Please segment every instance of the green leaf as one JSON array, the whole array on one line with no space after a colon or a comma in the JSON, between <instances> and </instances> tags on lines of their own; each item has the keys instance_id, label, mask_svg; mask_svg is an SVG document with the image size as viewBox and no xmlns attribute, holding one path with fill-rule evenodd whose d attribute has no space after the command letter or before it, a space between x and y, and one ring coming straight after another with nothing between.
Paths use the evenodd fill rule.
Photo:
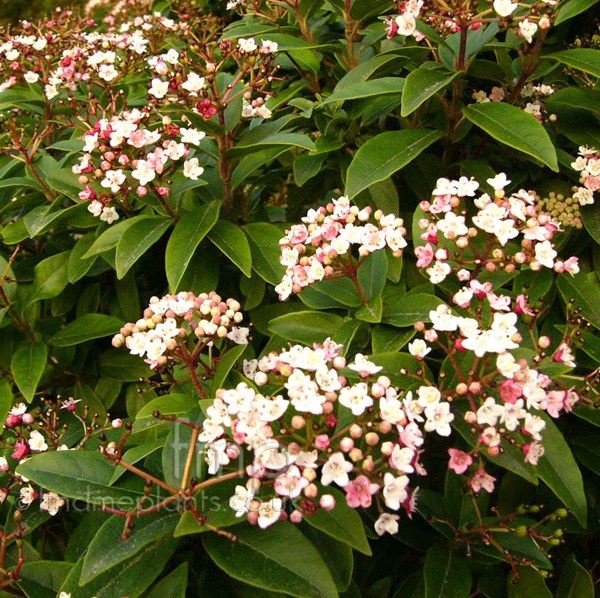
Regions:
<instances>
[{"instance_id":1,"label":"green leaf","mask_svg":"<svg viewBox=\"0 0 600 598\"><path fill-rule=\"evenodd\" d=\"M490 102L479 104L472 104L462 109L466 118L498 141L508 146L523 152L537 159L554 171L559 172L556 151L547 132L539 121L532 115L516 107L504 102Z\"/></svg>"},{"instance_id":2,"label":"green leaf","mask_svg":"<svg viewBox=\"0 0 600 598\"><path fill-rule=\"evenodd\" d=\"M327 153L322 153L314 155L305 153L297 156L294 161L293 166L294 181L297 187L301 187L309 180L321 172L322 166L327 158Z\"/></svg>"},{"instance_id":3,"label":"green leaf","mask_svg":"<svg viewBox=\"0 0 600 598\"><path fill-rule=\"evenodd\" d=\"M244 230L248 237L252 256L252 267L264 280L270 284L275 285L279 284L285 272L285 267L280 264L279 260L281 255L279 241L283 236L280 230L272 224L264 222L257 222L245 225Z\"/></svg>"},{"instance_id":4,"label":"green leaf","mask_svg":"<svg viewBox=\"0 0 600 598\"><path fill-rule=\"evenodd\" d=\"M373 328L372 333L372 341L373 353L385 353L398 351L412 339L416 333L414 326L412 326L401 329L384 325L378 325Z\"/></svg>"},{"instance_id":5,"label":"green leaf","mask_svg":"<svg viewBox=\"0 0 600 598\"><path fill-rule=\"evenodd\" d=\"M357 273L357 277L367 300L370 300L375 297L381 295L386 282L388 267L388 259L385 250L380 250L374 252L369 255L358 269Z\"/></svg>"},{"instance_id":6,"label":"green leaf","mask_svg":"<svg viewBox=\"0 0 600 598\"><path fill-rule=\"evenodd\" d=\"M525 566L517 567L518 571L518 581L515 582L514 574L512 572L507 580L507 590L509 598L552 598L552 594L547 587L544 578L535 570Z\"/></svg>"},{"instance_id":7,"label":"green leaf","mask_svg":"<svg viewBox=\"0 0 600 598\"><path fill-rule=\"evenodd\" d=\"M436 131L424 129L405 129L405 130L380 133L363 144L356 153L347 171L346 188L347 195L351 198L374 183L384 180L402 168L443 135L440 131Z\"/></svg>"},{"instance_id":8,"label":"green leaf","mask_svg":"<svg viewBox=\"0 0 600 598\"><path fill-rule=\"evenodd\" d=\"M374 323L379 323L381 320L383 307L381 295L377 295L359 308L355 313L355 317L365 322Z\"/></svg>"},{"instance_id":9,"label":"green leaf","mask_svg":"<svg viewBox=\"0 0 600 598\"><path fill-rule=\"evenodd\" d=\"M347 87L336 88L332 94L321 103L321 106L338 101L344 101L391 94L397 94L401 93L405 85L405 78L395 77L384 77L368 81L361 81Z\"/></svg>"},{"instance_id":10,"label":"green leaf","mask_svg":"<svg viewBox=\"0 0 600 598\"><path fill-rule=\"evenodd\" d=\"M116 514L106 521L98 531L89 546L84 558L79 584L83 586L107 570L124 561L132 558L145 546L167 535L171 536L180 517L179 512L172 513L160 511L137 519L136 524L127 540L121 539L124 529L124 518Z\"/></svg>"},{"instance_id":11,"label":"green leaf","mask_svg":"<svg viewBox=\"0 0 600 598\"><path fill-rule=\"evenodd\" d=\"M311 151L316 149L314 144L310 137L306 135L297 133L277 133L277 134L253 141L245 145L243 140L233 148L228 151L228 156L233 158L246 154L250 152L262 150L268 147L284 146L297 147Z\"/></svg>"},{"instance_id":12,"label":"green leaf","mask_svg":"<svg viewBox=\"0 0 600 598\"><path fill-rule=\"evenodd\" d=\"M70 346L82 343L86 341L116 334L122 326L122 321L114 317L103 314L91 313L82 316L62 329L51 338L49 342L53 345L59 347Z\"/></svg>"},{"instance_id":13,"label":"green leaf","mask_svg":"<svg viewBox=\"0 0 600 598\"><path fill-rule=\"evenodd\" d=\"M426 101L449 84L460 74L459 72L449 73L448 71L435 69L417 68L407 75L405 86L402 93L401 116L405 117L409 115L413 112Z\"/></svg>"},{"instance_id":14,"label":"green leaf","mask_svg":"<svg viewBox=\"0 0 600 598\"><path fill-rule=\"evenodd\" d=\"M336 499L336 505L334 509L330 511L323 509L317 509L315 513L304 518L307 523L319 530L331 536L368 556L372 554L365 532L362 520L356 509L349 507L346 501L344 494L333 488L327 488L325 493L332 494Z\"/></svg>"},{"instance_id":15,"label":"green leaf","mask_svg":"<svg viewBox=\"0 0 600 598\"><path fill-rule=\"evenodd\" d=\"M322 342L327 338L333 336L335 332L343 323L343 319L336 315L324 312L306 311L300 311L280 316L271 320L269 324L269 330L273 333L285 339L309 345L316 343Z\"/></svg>"},{"instance_id":16,"label":"green leaf","mask_svg":"<svg viewBox=\"0 0 600 598\"><path fill-rule=\"evenodd\" d=\"M537 472L540 478L569 509L571 509L578 522L585 528L587 523L587 503L581 473L569 447L561 433L546 413L539 413L546 423L546 427L542 433L545 451L537 466Z\"/></svg>"},{"instance_id":17,"label":"green leaf","mask_svg":"<svg viewBox=\"0 0 600 598\"><path fill-rule=\"evenodd\" d=\"M546 55L543 57L547 59L553 59L572 68L583 71L596 77L600 77L600 50L585 48L576 48Z\"/></svg>"},{"instance_id":18,"label":"green leaf","mask_svg":"<svg viewBox=\"0 0 600 598\"><path fill-rule=\"evenodd\" d=\"M166 271L170 289L173 293L178 291L179 284L196 249L202 240L217 222L220 208L220 202L214 201L202 207L190 212L181 213L181 217L169 239L166 250L165 263Z\"/></svg>"},{"instance_id":19,"label":"green leaf","mask_svg":"<svg viewBox=\"0 0 600 598\"><path fill-rule=\"evenodd\" d=\"M64 562L53 560L40 560L31 562L25 562L20 571L20 578L18 585L29 598L56 598L62 584L73 566L73 563Z\"/></svg>"},{"instance_id":20,"label":"green leaf","mask_svg":"<svg viewBox=\"0 0 600 598\"><path fill-rule=\"evenodd\" d=\"M36 265L34 269L34 282L29 299L30 304L39 300L52 298L57 296L64 290L68 283L68 270L69 250L47 258Z\"/></svg>"},{"instance_id":21,"label":"green leaf","mask_svg":"<svg viewBox=\"0 0 600 598\"><path fill-rule=\"evenodd\" d=\"M600 112L600 92L590 89L575 87L571 87L562 89L547 97L544 103L550 110L553 105L565 106L587 110L594 112Z\"/></svg>"},{"instance_id":22,"label":"green leaf","mask_svg":"<svg viewBox=\"0 0 600 598\"><path fill-rule=\"evenodd\" d=\"M160 574L177 547L177 541L166 536L146 545L132 557L122 562L103 573L87 584L80 586L79 581L83 565L83 559L79 560L73 568L60 589L75 598L112 598L124 596L131 598L138 598L152 583Z\"/></svg>"},{"instance_id":23,"label":"green leaf","mask_svg":"<svg viewBox=\"0 0 600 598\"><path fill-rule=\"evenodd\" d=\"M95 263L97 257L85 258L83 256L91 247L95 241L95 236L93 232L89 232L79 239L71 251L68 262L67 271L68 279L69 283L73 284L85 276Z\"/></svg>"},{"instance_id":24,"label":"green leaf","mask_svg":"<svg viewBox=\"0 0 600 598\"><path fill-rule=\"evenodd\" d=\"M133 355L125 350L118 350L112 349L102 354L99 358L99 373L103 377L122 382L130 382L139 381L140 378L144 378L152 377L154 373L144 361L138 356Z\"/></svg>"},{"instance_id":25,"label":"green leaf","mask_svg":"<svg viewBox=\"0 0 600 598\"><path fill-rule=\"evenodd\" d=\"M440 299L433 295L422 293L402 295L399 299L389 303L384 302L383 310L382 323L388 324L399 327L406 327L414 325L416 321L430 322L431 320L429 315L430 311L435 311L439 305L445 303Z\"/></svg>"},{"instance_id":26,"label":"green leaf","mask_svg":"<svg viewBox=\"0 0 600 598\"><path fill-rule=\"evenodd\" d=\"M573 275L564 273L558 276L557 284L564 301L567 302L574 298L574 308L581 308L582 314L591 324L600 330L600 284L593 273L590 278L583 273Z\"/></svg>"},{"instance_id":27,"label":"green leaf","mask_svg":"<svg viewBox=\"0 0 600 598\"><path fill-rule=\"evenodd\" d=\"M243 524L234 528L237 539L236 543L216 534L203 534L203 545L213 561L231 577L260 588L282 592L300 598L338 598L336 586L326 565L318 552L306 537L290 522L281 522L264 530L248 524Z\"/></svg>"},{"instance_id":28,"label":"green leaf","mask_svg":"<svg viewBox=\"0 0 600 598\"><path fill-rule=\"evenodd\" d=\"M585 568L576 561L575 556L572 554L567 557L566 562L561 571L558 588L556 592L555 598L594 598L595 594L593 581L591 575Z\"/></svg>"},{"instance_id":29,"label":"green leaf","mask_svg":"<svg viewBox=\"0 0 600 598\"><path fill-rule=\"evenodd\" d=\"M164 439L160 439L158 440L150 441L131 448L126 451L123 456L123 461L130 464L135 464L153 453L164 445ZM109 484L112 486L120 477L128 471L120 465L117 465Z\"/></svg>"},{"instance_id":30,"label":"green leaf","mask_svg":"<svg viewBox=\"0 0 600 598\"><path fill-rule=\"evenodd\" d=\"M222 387L229 373L233 367L247 348L246 344L231 346L224 355L218 359L219 361L214 373L211 385L213 392Z\"/></svg>"},{"instance_id":31,"label":"green leaf","mask_svg":"<svg viewBox=\"0 0 600 598\"><path fill-rule=\"evenodd\" d=\"M188 576L188 563L184 562L173 571L162 579L156 584L152 588L145 598L185 598Z\"/></svg>"},{"instance_id":32,"label":"green leaf","mask_svg":"<svg viewBox=\"0 0 600 598\"><path fill-rule=\"evenodd\" d=\"M84 259L106 252L116 247L119 241L127 229L138 222L146 219L147 215L139 215L132 218L125 219L110 226L100 234L87 251L82 257Z\"/></svg>"},{"instance_id":33,"label":"green leaf","mask_svg":"<svg viewBox=\"0 0 600 598\"><path fill-rule=\"evenodd\" d=\"M178 416L184 414L197 405L197 400L186 394L177 394L173 394L163 395L152 400L142 407L136 415L136 421L134 427L134 431L136 431L157 425L162 422L153 416L154 411L158 411L164 415L173 416Z\"/></svg>"},{"instance_id":34,"label":"green leaf","mask_svg":"<svg viewBox=\"0 0 600 598\"><path fill-rule=\"evenodd\" d=\"M17 467L18 473L38 484L43 488L69 498L73 498L100 505L110 503L110 507L129 509L133 506L132 502L140 499L143 495L143 491L128 490L110 486L110 481L114 472L114 467L102 454L95 452L80 451L60 451L48 452L35 455Z\"/></svg>"},{"instance_id":35,"label":"green leaf","mask_svg":"<svg viewBox=\"0 0 600 598\"><path fill-rule=\"evenodd\" d=\"M241 229L236 225L230 222L223 220L219 220L208 234L209 239L248 277L251 277L252 259L251 252L247 237Z\"/></svg>"},{"instance_id":36,"label":"green leaf","mask_svg":"<svg viewBox=\"0 0 600 598\"><path fill-rule=\"evenodd\" d=\"M427 552L424 567L425 598L467 598L470 594L472 581L470 570L463 558L459 556L447 546L435 545Z\"/></svg>"},{"instance_id":37,"label":"green leaf","mask_svg":"<svg viewBox=\"0 0 600 598\"><path fill-rule=\"evenodd\" d=\"M13 397L11 385L7 378L0 378L0 432L4 429L6 418L9 412L13 405Z\"/></svg>"},{"instance_id":38,"label":"green leaf","mask_svg":"<svg viewBox=\"0 0 600 598\"><path fill-rule=\"evenodd\" d=\"M137 261L153 244L157 242L171 225L171 220L160 216L149 216L136 222L125 230L118 242L116 248L116 256L115 261L117 276L118 279L122 279L130 269Z\"/></svg>"},{"instance_id":39,"label":"green leaf","mask_svg":"<svg viewBox=\"0 0 600 598\"><path fill-rule=\"evenodd\" d=\"M560 9L554 24L557 25L584 12L596 4L599 0L570 0L563 5Z\"/></svg>"},{"instance_id":40,"label":"green leaf","mask_svg":"<svg viewBox=\"0 0 600 598\"><path fill-rule=\"evenodd\" d=\"M344 592L351 583L354 564L353 553L352 548L348 545L335 539L331 536L321 532L314 528L308 525L302 525L301 528L303 534L310 540L312 544L319 552L323 560L326 564L339 592Z\"/></svg>"},{"instance_id":41,"label":"green leaf","mask_svg":"<svg viewBox=\"0 0 600 598\"><path fill-rule=\"evenodd\" d=\"M300 298L303 303L309 307L318 309L322 309L344 307L359 307L362 303L355 286L349 278L340 278L320 281L303 289L300 294Z\"/></svg>"},{"instance_id":42,"label":"green leaf","mask_svg":"<svg viewBox=\"0 0 600 598\"><path fill-rule=\"evenodd\" d=\"M45 368L47 359L47 350L45 344L36 342L21 345L13 355L11 361L11 370L13 377L15 383L26 400L30 403L33 399L37 387Z\"/></svg>"}]
</instances>

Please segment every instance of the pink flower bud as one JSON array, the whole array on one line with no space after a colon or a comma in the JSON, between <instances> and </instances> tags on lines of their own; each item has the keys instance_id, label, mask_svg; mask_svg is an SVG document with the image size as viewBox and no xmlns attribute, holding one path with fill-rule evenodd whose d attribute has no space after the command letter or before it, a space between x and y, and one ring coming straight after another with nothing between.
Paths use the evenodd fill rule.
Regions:
<instances>
[{"instance_id":1,"label":"pink flower bud","mask_svg":"<svg viewBox=\"0 0 600 598\"><path fill-rule=\"evenodd\" d=\"M160 186L162 187L158 187L157 190L158 194L164 197L169 195L170 191L168 187Z\"/></svg>"},{"instance_id":2,"label":"pink flower bud","mask_svg":"<svg viewBox=\"0 0 600 598\"><path fill-rule=\"evenodd\" d=\"M290 521L293 523L297 524L301 522L303 518L303 514L300 510L296 509L290 515Z\"/></svg>"},{"instance_id":3,"label":"pink flower bud","mask_svg":"<svg viewBox=\"0 0 600 598\"><path fill-rule=\"evenodd\" d=\"M336 500L334 496L329 494L321 496L319 503L321 508L327 511L330 511L334 509L336 505Z\"/></svg>"},{"instance_id":4,"label":"pink flower bud","mask_svg":"<svg viewBox=\"0 0 600 598\"><path fill-rule=\"evenodd\" d=\"M115 418L117 419L112 420L111 424L113 428L118 429L116 428L120 428L123 424L123 421L119 418Z\"/></svg>"},{"instance_id":5,"label":"pink flower bud","mask_svg":"<svg viewBox=\"0 0 600 598\"><path fill-rule=\"evenodd\" d=\"M22 417L23 424L24 423L28 425L33 424L35 420L34 421L34 416L30 413L25 413Z\"/></svg>"},{"instance_id":6,"label":"pink flower bud","mask_svg":"<svg viewBox=\"0 0 600 598\"><path fill-rule=\"evenodd\" d=\"M148 191L146 187L141 186L139 187L138 187L136 191L139 197L144 197L147 195Z\"/></svg>"},{"instance_id":7,"label":"pink flower bud","mask_svg":"<svg viewBox=\"0 0 600 598\"><path fill-rule=\"evenodd\" d=\"M315 439L315 446L320 450L324 450L328 448L330 443L329 435L325 434L319 434Z\"/></svg>"}]
</instances>

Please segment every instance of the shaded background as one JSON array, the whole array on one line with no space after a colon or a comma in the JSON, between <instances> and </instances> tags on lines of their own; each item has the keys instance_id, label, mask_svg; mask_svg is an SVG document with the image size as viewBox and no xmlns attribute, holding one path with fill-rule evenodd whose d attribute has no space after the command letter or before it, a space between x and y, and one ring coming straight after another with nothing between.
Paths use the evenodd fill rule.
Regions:
<instances>
[{"instance_id":1,"label":"shaded background","mask_svg":"<svg viewBox=\"0 0 600 598\"><path fill-rule=\"evenodd\" d=\"M0 0L0 24L6 24L16 22L21 19L34 19L48 13L58 6L62 7L81 6L85 5L85 0Z\"/></svg>"}]
</instances>

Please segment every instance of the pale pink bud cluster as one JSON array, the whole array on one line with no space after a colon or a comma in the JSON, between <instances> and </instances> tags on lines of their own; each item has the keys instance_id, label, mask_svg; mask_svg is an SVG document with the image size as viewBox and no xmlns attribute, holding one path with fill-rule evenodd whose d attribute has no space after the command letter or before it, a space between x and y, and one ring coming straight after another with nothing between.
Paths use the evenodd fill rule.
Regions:
<instances>
[{"instance_id":1,"label":"pale pink bud cluster","mask_svg":"<svg viewBox=\"0 0 600 598\"><path fill-rule=\"evenodd\" d=\"M155 114L134 109L106 119L97 120L94 129L83 135L84 153L77 164L72 169L74 173L80 175L79 182L87 187L78 194L82 201L91 200L88 210L110 224L119 217L111 203L121 196L127 196L133 188L139 197L144 197L151 191L162 197L169 196L172 176L180 171L186 179L198 180L204 170L197 157L189 158L190 154L199 144L206 134L193 128L179 127L171 122L170 118L154 122Z\"/></svg>"},{"instance_id":2,"label":"pale pink bud cluster","mask_svg":"<svg viewBox=\"0 0 600 598\"><path fill-rule=\"evenodd\" d=\"M456 181L439 179L431 201L421 201L421 209L428 215L419 221L420 228L424 231L419 237L424 244L415 247L418 268L425 268L431 282L439 285L454 271L459 281L465 282L482 270L492 272L500 268L513 273L517 265L528 264L532 270L539 270L543 267L552 268L558 272L578 273L579 269L577 257L572 257L565 261L557 259L558 254L551 240L556 232L560 230L559 225L547 214L538 210L535 203L536 196L522 189L508 197L503 190L510 182L503 172L486 181L495 189L494 199L485 193L474 199L473 203L478 209L469 227L465 197L475 197L479 185L477 181L463 177ZM472 253L479 256L476 240L482 232L488 235L490 246L480 257L475 268L472 259L464 259L465 265L469 264L468 268L462 267L464 255ZM520 248L511 255L506 245L520 241ZM461 306L464 299L459 297L456 301Z\"/></svg>"},{"instance_id":3,"label":"pale pink bud cluster","mask_svg":"<svg viewBox=\"0 0 600 598\"><path fill-rule=\"evenodd\" d=\"M345 195L331 201L327 206L309 210L306 216L302 218L303 224L294 225L280 241L281 251L280 263L287 267L286 273L281 282L275 289L282 301L286 300L292 293L299 293L304 287L327 278L343 276L356 269L355 258L360 261L373 252L389 248L395 257L401 257L403 248L408 244L405 239L406 231L403 220L392 214L384 215L379 209L372 215L372 209L368 207L361 209L354 205ZM353 256L353 248L357 249L357 256Z\"/></svg>"},{"instance_id":4,"label":"pale pink bud cluster","mask_svg":"<svg viewBox=\"0 0 600 598\"><path fill-rule=\"evenodd\" d=\"M238 326L243 320L240 303L233 299L223 300L216 292L202 294L197 296L190 292L182 292L175 295L167 295L161 298L152 297L148 308L144 311L143 318L134 323L127 323L113 339L112 343L114 347L126 346L131 354L146 358L146 362L153 368L161 367L167 364L170 359L185 361L198 342L205 346L214 340L226 338L237 344L248 344L249 328Z\"/></svg>"}]
</instances>

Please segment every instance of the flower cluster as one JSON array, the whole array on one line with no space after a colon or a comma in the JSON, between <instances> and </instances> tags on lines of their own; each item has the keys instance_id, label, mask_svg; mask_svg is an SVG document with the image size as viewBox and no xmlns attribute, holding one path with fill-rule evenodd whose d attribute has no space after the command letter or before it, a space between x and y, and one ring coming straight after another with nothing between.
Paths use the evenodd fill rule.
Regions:
<instances>
[{"instance_id":1,"label":"flower cluster","mask_svg":"<svg viewBox=\"0 0 600 598\"><path fill-rule=\"evenodd\" d=\"M174 174L180 171L184 179L198 180L204 171L197 157L191 157L206 134L192 127L186 128L174 124L169 117L163 117L157 122L153 122L153 116L150 112L133 109L107 119L96 121L94 128L83 136L84 152L77 165L73 166L73 172L79 175L79 183L86 186L78 195L82 201L90 200L89 211L110 224L120 217L112 204L115 200L125 205L133 188L139 198L145 198L150 192L161 202L171 193L169 183Z\"/></svg>"},{"instance_id":2,"label":"flower cluster","mask_svg":"<svg viewBox=\"0 0 600 598\"><path fill-rule=\"evenodd\" d=\"M513 15L520 5L512 0L493 0L492 9L466 11L460 2L425 2L421 0L395 1L399 15L386 18L387 34L389 38L399 35L407 37L412 36L419 42L426 36L417 29L417 20L421 20L427 25L434 28L442 35L446 36L460 31L467 27L472 30L476 30L482 27L485 22L489 22L494 15L489 15L492 11L496 14L499 24L505 28L515 28L517 34L531 44L534 36L541 29L547 29L551 26L553 7L558 4L557 0L540 0L528 6L526 12L521 11L518 16Z\"/></svg>"},{"instance_id":3,"label":"flower cluster","mask_svg":"<svg viewBox=\"0 0 600 598\"><path fill-rule=\"evenodd\" d=\"M125 75L144 70L144 57L148 53L150 45L157 45L181 26L159 14L139 16L121 25L120 29L102 33L88 29L96 24L90 20L81 20L72 11L61 11L49 23L52 32L44 35L35 35L29 22L23 24L24 31L18 35L10 36L0 47L0 69L8 78L2 86L3 90L22 80L29 84L41 85L48 102L64 92L67 97L73 98L81 84L95 84L104 87L114 84Z\"/></svg>"},{"instance_id":4,"label":"flower cluster","mask_svg":"<svg viewBox=\"0 0 600 598\"><path fill-rule=\"evenodd\" d=\"M583 186L576 189L572 197L582 206L594 203L594 192L600 190L600 152L594 148L580 146L577 159L571 165L573 169L580 173L580 182Z\"/></svg>"},{"instance_id":5,"label":"flower cluster","mask_svg":"<svg viewBox=\"0 0 600 598\"><path fill-rule=\"evenodd\" d=\"M254 38L239 38L236 43L224 41L219 44L219 58L212 54L205 57L204 70L206 77L196 73L198 59L187 55L187 50L180 53L172 48L165 53L148 58L148 63L153 75L148 92L150 98L154 104L173 103L183 104L190 107L192 111L200 115L207 121L218 112L217 106L212 100L213 89L205 89L207 76L211 83L214 75L229 58L234 59L238 64L241 72L250 76L249 86L251 90L257 91L272 80L274 71L278 69L274 64L274 55L278 47L278 43L264 39L258 44ZM245 119L253 117L269 118L272 114L264 104L264 99L259 97L250 102L251 91L244 91L242 115ZM231 89L237 97L240 91ZM233 97L229 95L228 102Z\"/></svg>"},{"instance_id":6,"label":"flower cluster","mask_svg":"<svg viewBox=\"0 0 600 598\"><path fill-rule=\"evenodd\" d=\"M391 383L389 378L378 374L383 369L359 353L350 364L341 354L343 347L328 339L322 344L311 347L296 345L278 353L273 352L260 359L254 381L259 387L271 382L286 390L281 394L266 397L244 382L232 389L219 389L204 421L200 440L206 443L209 473L215 473L246 449L253 455L252 464L246 468L247 484L238 486L229 503L239 517L247 513L249 521L264 528L287 516L282 501L291 500L289 519L296 523L320 508L332 510L337 500L326 489L333 484L344 490L347 504L353 508L368 507L375 501L381 514L375 525L378 534L397 532L399 515L385 512L384 507L394 512L403 507L409 515L415 510L416 490L409 487L411 474L425 475L426 471L420 461L425 430L449 437L454 416L437 388L425 385L403 395Z\"/></svg>"},{"instance_id":7,"label":"flower cluster","mask_svg":"<svg viewBox=\"0 0 600 598\"><path fill-rule=\"evenodd\" d=\"M526 112L536 117L538 120L543 121L547 112L543 102L543 99L551 95L556 91L553 86L545 84L533 85L532 83L528 83L520 89L519 94L521 101L518 105ZM499 102L506 100L506 94L504 88L499 86L494 86L489 94L482 90L473 91L472 97L476 103ZM550 120L555 119L555 116L550 115ZM512 84L517 84L518 80L514 80Z\"/></svg>"},{"instance_id":8,"label":"flower cluster","mask_svg":"<svg viewBox=\"0 0 600 598\"><path fill-rule=\"evenodd\" d=\"M558 259L558 254L551 240L560 227L548 214L538 211L537 198L534 194L522 189L510 195L505 194L504 189L511 181L502 173L486 181L495 191L494 199L485 193L476 198L476 192L479 186L477 181L463 177L459 180L439 179L431 202L421 202L421 208L427 217L419 219L418 226L424 231L419 238L425 243L415 248L418 268L425 268L430 281L435 284L442 283L453 271L461 282L471 281L469 289L462 292L472 294L479 291L480 284L477 280L477 275L484 270L492 272L498 269L514 272L517 265L528 264L532 270L539 270L543 267L552 268L557 272L577 273L579 269L577 257L572 257L564 261ZM472 226L466 225L469 206L465 204L465 198L474 198L472 203L479 210L471 219ZM481 244L480 233L484 233L486 245ZM458 299L459 305L464 300Z\"/></svg>"},{"instance_id":9,"label":"flower cluster","mask_svg":"<svg viewBox=\"0 0 600 598\"><path fill-rule=\"evenodd\" d=\"M391 250L394 256L399 257L406 246L404 221L392 214L386 216L378 209L373 215L370 206L361 210L350 202L345 195L316 210L311 209L302 220L304 224L294 225L280 241L282 254L279 261L288 268L281 282L275 289L282 301L287 299L293 293L298 293L306 286L325 279L343 276L351 276L366 257L373 252L387 248ZM358 260L356 264L352 251L353 246L357 246Z\"/></svg>"},{"instance_id":10,"label":"flower cluster","mask_svg":"<svg viewBox=\"0 0 600 598\"><path fill-rule=\"evenodd\" d=\"M217 339L226 338L237 344L248 344L249 328L237 326L243 319L239 302L231 298L224 301L216 292L204 293L197 296L190 292L182 292L176 295L167 295L161 298L152 297L143 318L134 323L127 323L113 339L112 344L116 347L126 346L131 354L146 358L145 360L153 369L165 366L170 361L188 361L191 355L197 356L202 348Z\"/></svg>"}]
</instances>

